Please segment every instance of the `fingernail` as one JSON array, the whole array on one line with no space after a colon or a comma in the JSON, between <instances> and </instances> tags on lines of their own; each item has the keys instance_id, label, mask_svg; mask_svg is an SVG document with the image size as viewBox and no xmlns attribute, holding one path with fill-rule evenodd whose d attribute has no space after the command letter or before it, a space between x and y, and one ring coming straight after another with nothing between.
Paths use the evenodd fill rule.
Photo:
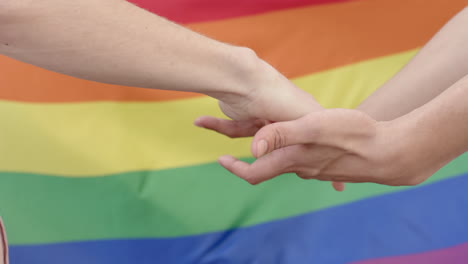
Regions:
<instances>
[{"instance_id":1,"label":"fingernail","mask_svg":"<svg viewBox=\"0 0 468 264\"><path fill-rule=\"evenodd\" d=\"M199 119L195 120L193 124L198 127L203 128L205 128L205 126L201 124L199 120L197 120Z\"/></svg>"},{"instance_id":2,"label":"fingernail","mask_svg":"<svg viewBox=\"0 0 468 264\"><path fill-rule=\"evenodd\" d=\"M260 140L257 144L257 158L261 157L261 156L265 155L268 149L268 144L266 140Z\"/></svg>"},{"instance_id":3,"label":"fingernail","mask_svg":"<svg viewBox=\"0 0 468 264\"><path fill-rule=\"evenodd\" d=\"M222 156L218 158L218 163L219 161L220 165L225 166L226 163L227 165L227 160L230 158L226 155Z\"/></svg>"}]
</instances>

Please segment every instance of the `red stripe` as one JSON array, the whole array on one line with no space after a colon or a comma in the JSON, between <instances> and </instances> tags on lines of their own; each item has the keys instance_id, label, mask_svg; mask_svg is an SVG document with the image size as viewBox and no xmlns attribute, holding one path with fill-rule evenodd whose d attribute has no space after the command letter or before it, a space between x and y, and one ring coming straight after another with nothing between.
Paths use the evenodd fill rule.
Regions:
<instances>
[{"instance_id":1,"label":"red stripe","mask_svg":"<svg viewBox=\"0 0 468 264\"><path fill-rule=\"evenodd\" d=\"M293 78L361 61L405 51L421 46L448 20L465 6L466 0L381 0L359 0L341 4L316 6L290 9L252 16L213 22L191 24L190 28L221 41L254 49L260 57L266 60L288 78ZM4 57L0 56L0 99L33 102L71 102L94 101L161 101L182 99L197 96L197 94L134 88L102 84L78 79L48 71Z\"/></svg>"},{"instance_id":2,"label":"red stripe","mask_svg":"<svg viewBox=\"0 0 468 264\"><path fill-rule=\"evenodd\" d=\"M468 242L460 245L450 248L432 251L417 254L402 256L382 258L380 259L373 259L365 261L355 262L352 264L396 264L394 263L403 264L439 264L443 263L452 264L464 264L468 263Z\"/></svg>"},{"instance_id":3,"label":"red stripe","mask_svg":"<svg viewBox=\"0 0 468 264\"><path fill-rule=\"evenodd\" d=\"M310 5L329 4L350 1L354 0L162 0L158 1L152 0L127 0L130 2L137 4L137 5L157 14L179 23L189 23L216 20L249 15L265 12L290 8L300 7Z\"/></svg>"}]
</instances>

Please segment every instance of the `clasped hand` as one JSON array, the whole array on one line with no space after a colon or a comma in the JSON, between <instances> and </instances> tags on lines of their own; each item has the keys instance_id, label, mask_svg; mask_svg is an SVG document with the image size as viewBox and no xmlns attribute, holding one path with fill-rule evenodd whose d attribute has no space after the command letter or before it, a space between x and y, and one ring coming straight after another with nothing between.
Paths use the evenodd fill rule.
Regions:
<instances>
[{"instance_id":1,"label":"clasped hand","mask_svg":"<svg viewBox=\"0 0 468 264\"><path fill-rule=\"evenodd\" d=\"M221 110L233 120L227 120L205 116L196 120L195 124L233 138L240 137L253 137L251 151L256 160L250 165L231 156L221 156L218 161L225 168L234 174L252 184L258 184L285 173L293 173L304 179L315 179L325 181L332 181L335 190L343 190L345 183L370 182L394 186L420 184L446 164L466 151L468 143L466 117L468 112L465 100L468 87L468 75L453 84L432 82L432 87L424 82L418 85L413 83L414 74L408 70L397 76L381 88L379 93L371 95L357 110L343 109L325 109L318 104L313 97L295 86L270 66L262 63L260 74L253 74L250 82L255 89L240 90L237 94L224 94L219 97ZM414 85L409 88L403 85L408 82ZM375 116L387 121L376 120L370 116ZM398 105L404 95L406 101Z\"/></svg>"},{"instance_id":2,"label":"clasped hand","mask_svg":"<svg viewBox=\"0 0 468 264\"><path fill-rule=\"evenodd\" d=\"M339 109L322 110L314 111L295 120L282 122L270 123L263 120L247 121L224 120L212 117L201 117L195 122L200 126L234 138L237 137L254 136L251 146L251 151L256 160L252 165L227 155L220 157L218 161L221 165L232 173L252 184L258 184L285 173L294 173L301 178L335 182L333 186L338 190L343 190L345 182L353 183L364 182L370 182L394 186L419 184L429 177L441 167L436 164L424 164L425 160L418 160L418 145L410 138L412 126L408 126L409 121L404 118L386 122L378 122L363 112L357 110ZM421 171L420 167L425 165L425 169Z\"/></svg>"}]
</instances>

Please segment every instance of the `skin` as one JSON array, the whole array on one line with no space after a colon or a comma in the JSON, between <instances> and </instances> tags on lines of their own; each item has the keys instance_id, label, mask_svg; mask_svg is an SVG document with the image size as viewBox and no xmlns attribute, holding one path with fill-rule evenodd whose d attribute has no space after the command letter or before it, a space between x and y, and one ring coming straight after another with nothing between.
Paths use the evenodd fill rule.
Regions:
<instances>
[{"instance_id":1,"label":"skin","mask_svg":"<svg viewBox=\"0 0 468 264\"><path fill-rule=\"evenodd\" d=\"M420 51L400 72L365 100L357 109L365 112L373 118L380 121L389 121L404 115L432 100L456 82L468 74L468 53L467 49L468 41L468 30L465 28L468 23L468 8L465 8L449 21Z\"/></svg>"},{"instance_id":2,"label":"skin","mask_svg":"<svg viewBox=\"0 0 468 264\"><path fill-rule=\"evenodd\" d=\"M252 184L257 184L287 172L292 172L305 179L314 179L338 182L333 184L336 190L343 190L344 186L341 182L371 182L389 185L413 185L420 184L447 163L468 150L468 108L466 102L468 93L468 53L466 49L468 45L468 9L465 8L442 28L438 34L431 40L405 68L362 103L356 110L334 109L311 113L297 120L266 125L258 131L249 131L254 137L252 144L252 154L258 158L252 165L242 162L230 156L224 156L219 159L219 163L231 172ZM210 117L202 117L200 121L205 127L224 134L230 134L242 128L237 121L217 120ZM238 131L233 134L244 134Z\"/></svg>"},{"instance_id":3,"label":"skin","mask_svg":"<svg viewBox=\"0 0 468 264\"><path fill-rule=\"evenodd\" d=\"M371 182L395 186L420 184L447 163L468 150L468 107L466 100L468 93L468 75L425 105L406 115L391 121L377 121L360 111L344 109L333 109L309 114L297 120L272 124L261 129L255 136L253 152L259 159L251 165L237 160L230 156L222 156L219 161L223 167L252 184L257 184L283 173L294 172L301 178L343 182Z\"/></svg>"},{"instance_id":4,"label":"skin","mask_svg":"<svg viewBox=\"0 0 468 264\"><path fill-rule=\"evenodd\" d=\"M394 139L400 142L424 142L425 147L429 139L419 135L442 135L439 139L448 139L463 143L463 138L454 131L460 131L464 109L455 107L457 96L462 96L466 81L461 81L454 86L449 86L466 73L466 35L463 28L467 21L466 11L462 12L447 25L421 52L405 69L359 107L362 112L347 110L328 110L317 113L321 108L311 96L297 88L247 48L235 47L209 39L134 6L122 0L106 0L100 1L84 0L68 2L57 0L5 0L0 3L0 53L25 62L66 74L95 81L148 88L200 92L218 99L223 112L236 121L229 121L203 117L197 120L196 125L218 131L232 137L259 135L255 137L252 149L254 155L262 160L261 153L257 152L257 143L266 141L265 153L272 152L263 158L274 156L274 152L289 153L284 150L291 146L274 142L295 142L304 147L314 145L307 153L302 153L301 157L314 157L315 151L322 161L315 165L311 161L296 171L300 177L353 182L364 181L377 181L368 175L361 175L351 178L334 170L327 179L326 168L335 168L338 161L347 157L378 157L377 152L365 151L357 147L366 145L368 149L384 149L378 162L369 162L380 166L361 167L362 171L392 171L387 168L395 152L415 153L410 158L424 153L416 151L423 147L408 143L392 144L388 136L400 134L413 140ZM305 123L300 127L306 131L318 131L328 139L319 144L313 133L307 133L309 141L288 140L293 134L283 135L276 132L283 125L290 125L295 123L269 123L301 118L297 120ZM450 146L449 150L440 151L434 164L445 164L448 157L456 155L455 147L463 144L451 144L438 147ZM229 157L222 157L219 162L232 172L240 174L235 164L246 166ZM261 182L264 177L256 176L257 171L251 170L247 178L253 183ZM379 181L392 185L405 184L393 180ZM450 111L434 110L436 106L449 107ZM380 138L386 138L387 148L382 148ZM277 138L271 138L268 131L274 131ZM359 125L367 130L353 130ZM448 126L452 129L440 129L440 125ZM436 127L438 133L428 133ZM409 185L420 180L408 180ZM337 126L345 122L351 126ZM430 149L437 147L435 143L430 145ZM385 123L377 120L392 120ZM453 120L445 124L443 120ZM352 166L350 161L343 163ZM407 164L418 162L413 160Z\"/></svg>"},{"instance_id":5,"label":"skin","mask_svg":"<svg viewBox=\"0 0 468 264\"><path fill-rule=\"evenodd\" d=\"M313 97L295 86L268 64L256 56L252 50L244 47L236 47L210 39L157 16L123 0L81 0L73 1L51 0L1 0L0 5L0 53L18 60L72 76L99 82L155 89L186 91L202 93L219 100L221 110L228 116L236 120L256 120L264 125L262 120L281 121L295 119L319 108Z\"/></svg>"},{"instance_id":6,"label":"skin","mask_svg":"<svg viewBox=\"0 0 468 264\"><path fill-rule=\"evenodd\" d=\"M8 250L6 240L6 236L2 219L0 217L0 264L8 264Z\"/></svg>"}]
</instances>

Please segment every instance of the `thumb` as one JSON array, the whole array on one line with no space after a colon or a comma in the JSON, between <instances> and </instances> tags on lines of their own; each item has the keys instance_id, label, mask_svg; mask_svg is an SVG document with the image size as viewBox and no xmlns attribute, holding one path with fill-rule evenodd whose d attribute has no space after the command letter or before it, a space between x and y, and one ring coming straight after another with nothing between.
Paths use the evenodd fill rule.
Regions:
<instances>
[{"instance_id":1,"label":"thumb","mask_svg":"<svg viewBox=\"0 0 468 264\"><path fill-rule=\"evenodd\" d=\"M266 154L278 149L293 145L300 144L310 143L317 131L316 126L313 125L314 119L307 115L296 120L274 123L263 127L256 133L251 146L252 154L257 158L261 157Z\"/></svg>"},{"instance_id":2,"label":"thumb","mask_svg":"<svg viewBox=\"0 0 468 264\"><path fill-rule=\"evenodd\" d=\"M258 158L276 149L298 144L319 144L346 150L348 150L358 142L368 139L376 134L375 125L375 121L365 114L355 110L341 109L335 109L311 113L299 119L286 122L280 122L265 126L257 132L252 143L251 149L254 156Z\"/></svg>"}]
</instances>

